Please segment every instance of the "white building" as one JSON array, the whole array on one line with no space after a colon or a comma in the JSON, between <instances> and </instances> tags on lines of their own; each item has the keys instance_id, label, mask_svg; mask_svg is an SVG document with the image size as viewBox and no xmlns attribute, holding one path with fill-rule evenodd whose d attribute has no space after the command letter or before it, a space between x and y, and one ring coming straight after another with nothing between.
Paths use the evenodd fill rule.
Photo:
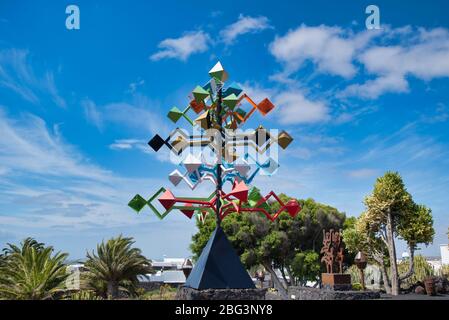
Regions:
<instances>
[{"instance_id":1,"label":"white building","mask_svg":"<svg viewBox=\"0 0 449 320\"><path fill-rule=\"evenodd\" d=\"M69 274L65 282L66 288L69 290L80 290L81 286L81 281L80 276L82 271L85 271L84 266L83 264L72 264L67 266L67 271Z\"/></svg>"},{"instance_id":2,"label":"white building","mask_svg":"<svg viewBox=\"0 0 449 320\"><path fill-rule=\"evenodd\" d=\"M184 262L187 259L183 258L168 258L164 257L162 261L158 261L154 260L152 262L152 266L155 271L178 270L182 270L182 266Z\"/></svg>"},{"instance_id":3,"label":"white building","mask_svg":"<svg viewBox=\"0 0 449 320\"><path fill-rule=\"evenodd\" d=\"M147 278L141 277L138 279L142 282L154 282L170 284L182 284L186 282L186 278L182 269L184 264L186 260L185 258L170 258L164 257L162 261L152 260L152 267L156 273L152 274L148 274Z\"/></svg>"},{"instance_id":4,"label":"white building","mask_svg":"<svg viewBox=\"0 0 449 320\"><path fill-rule=\"evenodd\" d=\"M366 288L373 290L380 290L382 286L382 274L380 269L377 265L368 264L364 271L365 283Z\"/></svg>"},{"instance_id":5,"label":"white building","mask_svg":"<svg viewBox=\"0 0 449 320\"><path fill-rule=\"evenodd\" d=\"M449 245L447 244L443 244L441 245L440 245L441 263L443 265L449 265Z\"/></svg>"},{"instance_id":6,"label":"white building","mask_svg":"<svg viewBox=\"0 0 449 320\"><path fill-rule=\"evenodd\" d=\"M155 282L159 282L167 284L181 284L185 283L186 279L186 278L183 271L179 270L168 270L164 271L159 271L155 274L151 274L147 275L150 278L146 281ZM145 282L145 279L141 279L142 282Z\"/></svg>"},{"instance_id":7,"label":"white building","mask_svg":"<svg viewBox=\"0 0 449 320\"><path fill-rule=\"evenodd\" d=\"M433 270L435 275L438 275L440 272L442 265L440 257L426 257L426 262L431 266Z\"/></svg>"}]
</instances>

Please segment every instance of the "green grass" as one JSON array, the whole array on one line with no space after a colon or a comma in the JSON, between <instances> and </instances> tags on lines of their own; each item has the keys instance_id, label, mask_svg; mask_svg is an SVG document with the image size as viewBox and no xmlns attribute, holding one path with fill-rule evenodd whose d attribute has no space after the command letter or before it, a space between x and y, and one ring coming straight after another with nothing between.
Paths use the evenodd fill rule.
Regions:
<instances>
[{"instance_id":1,"label":"green grass","mask_svg":"<svg viewBox=\"0 0 449 320\"><path fill-rule=\"evenodd\" d=\"M174 288L167 285L165 285L158 289L152 290L147 292L142 295L141 294L141 299L146 300L175 300L176 293L178 288Z\"/></svg>"}]
</instances>

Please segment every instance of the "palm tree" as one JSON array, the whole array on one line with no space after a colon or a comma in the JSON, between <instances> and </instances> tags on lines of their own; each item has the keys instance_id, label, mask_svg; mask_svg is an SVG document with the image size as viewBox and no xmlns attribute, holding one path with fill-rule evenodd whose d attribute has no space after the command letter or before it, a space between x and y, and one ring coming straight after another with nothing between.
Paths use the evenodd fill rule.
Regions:
<instances>
[{"instance_id":1,"label":"palm tree","mask_svg":"<svg viewBox=\"0 0 449 320\"><path fill-rule=\"evenodd\" d=\"M52 246L45 247L45 245L31 238L27 238L22 242L20 247L7 243L8 247L4 249L1 258L2 262L0 266L0 297L8 299L33 300L53 299L55 295L63 290L64 282L68 275L65 262L68 254L58 252L52 256L54 250Z\"/></svg>"},{"instance_id":2,"label":"palm tree","mask_svg":"<svg viewBox=\"0 0 449 320\"><path fill-rule=\"evenodd\" d=\"M45 248L45 244L39 242L33 238L29 237L27 238L21 242L20 247L10 243L7 243L7 247L2 250L3 252L2 256L5 257L13 253L22 253L28 249L26 248L33 247L39 250Z\"/></svg>"},{"instance_id":3,"label":"palm tree","mask_svg":"<svg viewBox=\"0 0 449 320\"><path fill-rule=\"evenodd\" d=\"M131 247L134 243L133 238L128 238L120 236L97 245L97 253L87 253L87 259L85 266L88 271L87 277L91 288L97 291L98 294L106 296L113 299L118 297L120 290L134 294L138 284L138 276L145 276L152 272L151 262L142 255L140 249Z\"/></svg>"}]
</instances>

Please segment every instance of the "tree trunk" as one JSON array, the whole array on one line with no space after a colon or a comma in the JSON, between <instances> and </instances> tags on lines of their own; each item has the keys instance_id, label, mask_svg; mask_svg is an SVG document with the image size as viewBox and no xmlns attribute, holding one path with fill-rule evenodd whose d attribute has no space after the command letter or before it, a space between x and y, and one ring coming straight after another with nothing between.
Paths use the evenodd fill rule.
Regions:
<instances>
[{"instance_id":1,"label":"tree trunk","mask_svg":"<svg viewBox=\"0 0 449 320\"><path fill-rule=\"evenodd\" d=\"M365 279L364 270L361 268L359 269L360 273L361 282L362 290L364 291L366 290Z\"/></svg>"},{"instance_id":2,"label":"tree trunk","mask_svg":"<svg viewBox=\"0 0 449 320\"><path fill-rule=\"evenodd\" d=\"M295 277L293 275L289 266L286 267L286 268L288 276L289 276L290 280L290 285L292 285L297 286L298 284L298 282L297 282Z\"/></svg>"},{"instance_id":3,"label":"tree trunk","mask_svg":"<svg viewBox=\"0 0 449 320\"><path fill-rule=\"evenodd\" d=\"M387 270L386 269L385 264L382 263L380 266L380 268L384 285L385 290L387 294L391 294L391 287L390 282L388 276Z\"/></svg>"},{"instance_id":4,"label":"tree trunk","mask_svg":"<svg viewBox=\"0 0 449 320\"><path fill-rule=\"evenodd\" d=\"M321 233L321 228L315 235L312 242L312 250L315 251L315 246L316 240Z\"/></svg>"},{"instance_id":5,"label":"tree trunk","mask_svg":"<svg viewBox=\"0 0 449 320\"><path fill-rule=\"evenodd\" d=\"M399 283L400 283L406 279L413 275L414 271L414 257L415 245L413 244L408 244L409 248L409 268L407 272L403 275L399 277Z\"/></svg>"},{"instance_id":6,"label":"tree trunk","mask_svg":"<svg viewBox=\"0 0 449 320\"><path fill-rule=\"evenodd\" d=\"M109 281L107 285L107 293L108 299L116 299L118 296L118 285L113 281Z\"/></svg>"},{"instance_id":7,"label":"tree trunk","mask_svg":"<svg viewBox=\"0 0 449 320\"><path fill-rule=\"evenodd\" d=\"M397 266L397 262L395 246L393 228L393 224L391 212L387 212L387 237L389 256L390 261L391 279L391 294L395 296L399 294L399 282Z\"/></svg>"},{"instance_id":8,"label":"tree trunk","mask_svg":"<svg viewBox=\"0 0 449 320\"><path fill-rule=\"evenodd\" d=\"M263 263L263 265L265 268L270 274L274 287L278 290L280 294L283 299L288 299L288 296L287 289L284 287L272 268L270 263Z\"/></svg>"},{"instance_id":9,"label":"tree trunk","mask_svg":"<svg viewBox=\"0 0 449 320\"><path fill-rule=\"evenodd\" d=\"M283 267L280 268L280 269L282 277L287 287L288 286L292 284L288 281L287 280L285 273L285 271Z\"/></svg>"},{"instance_id":10,"label":"tree trunk","mask_svg":"<svg viewBox=\"0 0 449 320\"><path fill-rule=\"evenodd\" d=\"M391 294L391 284L388 275L387 269L384 262L384 257L383 253L379 252L376 253L378 254L374 253L372 257L376 264L379 268L381 273L383 282L384 284L384 288L387 294Z\"/></svg>"}]
</instances>

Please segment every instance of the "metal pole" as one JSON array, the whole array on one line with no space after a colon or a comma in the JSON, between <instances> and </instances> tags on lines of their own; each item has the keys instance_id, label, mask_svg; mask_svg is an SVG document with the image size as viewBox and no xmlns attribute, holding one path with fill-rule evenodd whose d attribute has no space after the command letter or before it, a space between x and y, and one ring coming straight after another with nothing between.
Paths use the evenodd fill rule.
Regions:
<instances>
[{"instance_id":1,"label":"metal pole","mask_svg":"<svg viewBox=\"0 0 449 320\"><path fill-rule=\"evenodd\" d=\"M222 85L218 91L217 105L216 112L216 121L218 125L218 129L220 134L219 139L219 143L218 145L222 146L222 147L218 155L219 158L217 162L217 175L216 198L217 200L216 205L216 224L218 228L221 224L220 211L221 204L220 199L221 199L222 183L222 170L221 166L222 158L221 160L223 149L223 145L222 136L223 131L222 120Z\"/></svg>"},{"instance_id":2,"label":"metal pole","mask_svg":"<svg viewBox=\"0 0 449 320\"><path fill-rule=\"evenodd\" d=\"M362 290L366 290L364 271L363 269L360 269L361 277L361 282Z\"/></svg>"}]
</instances>

